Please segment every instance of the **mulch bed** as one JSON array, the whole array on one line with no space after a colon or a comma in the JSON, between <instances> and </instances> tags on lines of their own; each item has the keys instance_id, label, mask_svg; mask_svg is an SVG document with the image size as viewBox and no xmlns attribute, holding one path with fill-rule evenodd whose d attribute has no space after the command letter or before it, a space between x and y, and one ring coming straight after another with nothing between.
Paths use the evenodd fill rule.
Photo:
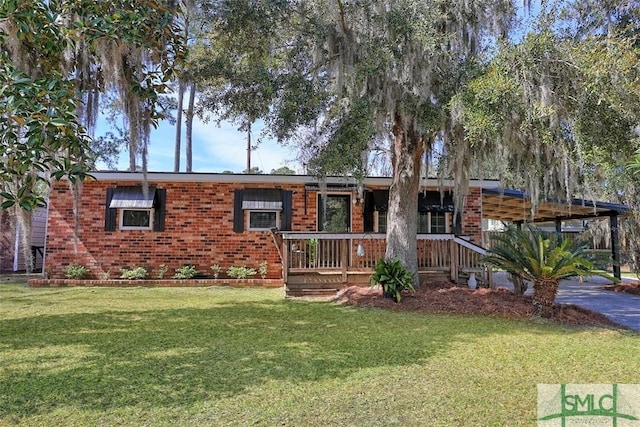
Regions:
<instances>
[{"instance_id":1,"label":"mulch bed","mask_svg":"<svg viewBox=\"0 0 640 427\"><path fill-rule=\"evenodd\" d=\"M383 308L392 310L431 313L441 313L471 315L486 315L518 319L528 319L532 317L533 311L531 296L515 296L509 289L503 288L491 289L481 288L474 290L449 283L424 283L413 293L404 292L400 303L396 303L389 299L382 297L382 291L380 287L371 288L354 286L342 289L338 294L337 300L348 305L367 307ZM608 326L618 326L601 314L574 305L556 304L552 320L562 324Z\"/></svg>"},{"instance_id":2,"label":"mulch bed","mask_svg":"<svg viewBox=\"0 0 640 427\"><path fill-rule=\"evenodd\" d=\"M636 295L640 295L640 281L636 281L632 282L627 282L609 285L603 287L603 289L612 291L617 292L622 292L631 294Z\"/></svg>"}]
</instances>

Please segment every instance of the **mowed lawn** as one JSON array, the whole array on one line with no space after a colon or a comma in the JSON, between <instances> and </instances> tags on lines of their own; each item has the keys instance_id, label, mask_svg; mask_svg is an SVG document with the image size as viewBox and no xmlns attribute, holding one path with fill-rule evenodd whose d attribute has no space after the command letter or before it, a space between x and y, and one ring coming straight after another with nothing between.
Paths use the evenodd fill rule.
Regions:
<instances>
[{"instance_id":1,"label":"mowed lawn","mask_svg":"<svg viewBox=\"0 0 640 427\"><path fill-rule=\"evenodd\" d=\"M517 321L493 318L405 313L347 307L334 304L285 300L281 290L214 288L130 288L122 289L88 288L34 289L17 285L0 285L0 425L66 426L127 425L177 426L308 426L508 426L536 424L537 383L639 383L640 335L615 329L564 327L540 321Z\"/></svg>"}]
</instances>

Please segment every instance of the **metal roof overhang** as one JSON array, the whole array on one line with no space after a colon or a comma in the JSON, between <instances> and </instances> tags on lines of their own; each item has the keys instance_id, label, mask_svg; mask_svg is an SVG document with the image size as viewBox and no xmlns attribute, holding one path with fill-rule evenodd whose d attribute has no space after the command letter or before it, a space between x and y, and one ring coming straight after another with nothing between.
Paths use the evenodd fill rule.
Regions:
<instances>
[{"instance_id":1,"label":"metal roof overhang","mask_svg":"<svg viewBox=\"0 0 640 427\"><path fill-rule=\"evenodd\" d=\"M522 191L506 189L482 189L482 204L483 218L503 221L518 222L546 222L560 220L602 218L617 215L622 216L630 210L626 205L580 199L573 199L569 202L565 201L547 199L538 203L534 212L532 212L532 203L528 194Z\"/></svg>"},{"instance_id":2,"label":"metal roof overhang","mask_svg":"<svg viewBox=\"0 0 640 427\"><path fill-rule=\"evenodd\" d=\"M142 186L132 186L130 187L116 187L114 191L112 199L108 208L139 209L149 209L153 208L155 196L155 187L149 186L146 195Z\"/></svg>"}]
</instances>

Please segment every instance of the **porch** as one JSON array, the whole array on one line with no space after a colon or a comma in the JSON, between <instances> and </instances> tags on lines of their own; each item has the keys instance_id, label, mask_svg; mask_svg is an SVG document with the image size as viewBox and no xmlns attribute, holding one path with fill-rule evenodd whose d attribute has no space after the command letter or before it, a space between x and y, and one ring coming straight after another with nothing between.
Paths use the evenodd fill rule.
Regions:
<instances>
[{"instance_id":1,"label":"porch","mask_svg":"<svg viewBox=\"0 0 640 427\"><path fill-rule=\"evenodd\" d=\"M386 245L386 235L377 233L314 233L274 232L273 236L282 261L282 274L287 296L332 296L342 287L355 285L360 286L369 286L369 279L378 260L384 257ZM466 283L470 274L475 273L478 283L493 286L492 272L479 261L487 253L484 249L460 237L450 234L422 234L417 236L418 272L421 280L440 280Z\"/></svg>"}]
</instances>

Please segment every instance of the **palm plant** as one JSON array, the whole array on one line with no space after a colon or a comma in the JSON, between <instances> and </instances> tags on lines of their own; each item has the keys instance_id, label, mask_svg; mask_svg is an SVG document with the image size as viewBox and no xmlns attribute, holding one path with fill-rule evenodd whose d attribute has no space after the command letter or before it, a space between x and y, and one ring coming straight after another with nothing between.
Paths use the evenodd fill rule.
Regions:
<instances>
[{"instance_id":1,"label":"palm plant","mask_svg":"<svg viewBox=\"0 0 640 427\"><path fill-rule=\"evenodd\" d=\"M484 262L533 283L533 297L534 315L546 318L552 317L553 307L560 280L591 275L598 275L615 281L616 279L604 272L598 271L585 251L585 244L575 242L570 239L558 239L555 235L545 233L530 226L523 229L509 228L504 232L492 237L492 247L488 256L484 258Z\"/></svg>"}]
</instances>

